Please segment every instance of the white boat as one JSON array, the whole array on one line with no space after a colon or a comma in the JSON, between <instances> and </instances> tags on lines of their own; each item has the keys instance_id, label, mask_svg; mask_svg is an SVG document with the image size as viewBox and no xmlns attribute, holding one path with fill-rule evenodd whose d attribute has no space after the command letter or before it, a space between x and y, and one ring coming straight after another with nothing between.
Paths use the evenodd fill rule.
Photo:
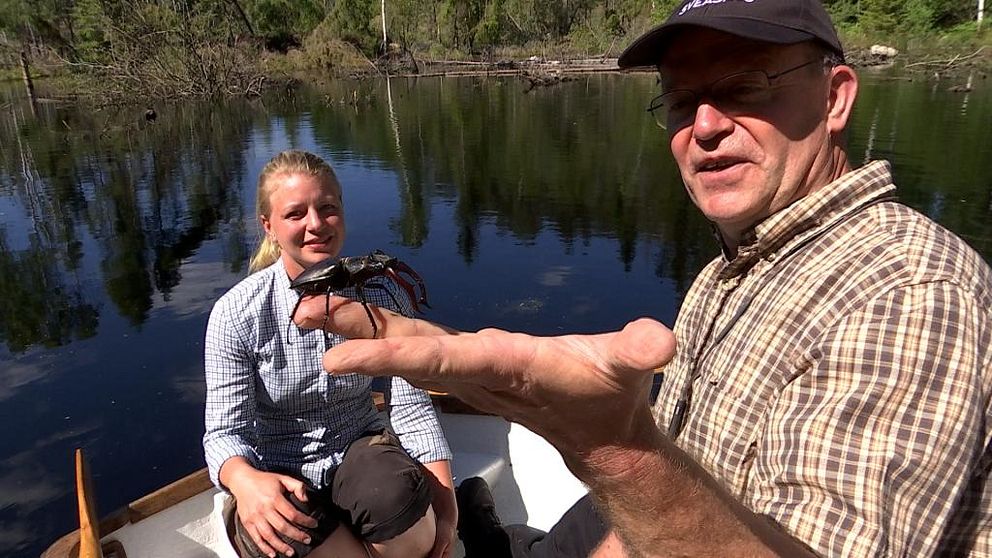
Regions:
<instances>
[{"instance_id":1,"label":"white boat","mask_svg":"<svg viewBox=\"0 0 992 558\"><path fill-rule=\"evenodd\" d=\"M451 410L438 410L442 425L454 454L452 465L455 482L474 476L484 477L491 486L499 515L505 523L524 523L546 531L568 508L586 492L585 488L566 468L559 454L544 440L526 428L498 417L473 413L449 398L440 398L441 407L455 408ZM210 484L205 468L152 493L99 521L100 544L104 558L238 558L228 532L232 510L231 497ZM95 542L79 544L91 536L82 519L83 528L63 536L42 553L42 558L86 558L98 556ZM464 554L460 543L453 556L460 557ZM86 474L77 472L77 482Z\"/></svg>"}]
</instances>

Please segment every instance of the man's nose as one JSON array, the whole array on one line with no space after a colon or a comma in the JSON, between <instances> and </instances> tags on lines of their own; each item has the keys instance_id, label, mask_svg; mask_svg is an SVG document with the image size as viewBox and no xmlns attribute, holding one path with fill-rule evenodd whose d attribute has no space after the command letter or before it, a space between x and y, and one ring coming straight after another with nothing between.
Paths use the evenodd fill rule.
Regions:
<instances>
[{"instance_id":1,"label":"man's nose","mask_svg":"<svg viewBox=\"0 0 992 558\"><path fill-rule=\"evenodd\" d=\"M693 135L697 141L702 141L711 140L720 135L732 131L734 124L731 118L717 106L708 101L703 100L697 107L693 124Z\"/></svg>"}]
</instances>

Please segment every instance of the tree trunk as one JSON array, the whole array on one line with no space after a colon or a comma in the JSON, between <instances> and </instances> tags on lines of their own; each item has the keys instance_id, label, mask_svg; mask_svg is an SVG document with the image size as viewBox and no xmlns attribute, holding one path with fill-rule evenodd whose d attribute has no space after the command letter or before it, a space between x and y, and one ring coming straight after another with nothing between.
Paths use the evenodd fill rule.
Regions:
<instances>
[{"instance_id":1,"label":"tree trunk","mask_svg":"<svg viewBox=\"0 0 992 558\"><path fill-rule=\"evenodd\" d=\"M36 102L36 95L32 79L31 78L26 53L22 50L20 53L20 61L22 73L22 77L30 100L32 104Z\"/></svg>"},{"instance_id":2,"label":"tree trunk","mask_svg":"<svg viewBox=\"0 0 992 558\"><path fill-rule=\"evenodd\" d=\"M385 8L385 0L381 0L381 8L382 28L383 32L382 43L382 49L384 54L388 52L387 33L387 28Z\"/></svg>"},{"instance_id":3,"label":"tree trunk","mask_svg":"<svg viewBox=\"0 0 992 558\"><path fill-rule=\"evenodd\" d=\"M239 0L230 0L230 1L236 9L241 19L248 31L250 36L254 37L255 33L249 19L244 11L241 6Z\"/></svg>"}]
</instances>

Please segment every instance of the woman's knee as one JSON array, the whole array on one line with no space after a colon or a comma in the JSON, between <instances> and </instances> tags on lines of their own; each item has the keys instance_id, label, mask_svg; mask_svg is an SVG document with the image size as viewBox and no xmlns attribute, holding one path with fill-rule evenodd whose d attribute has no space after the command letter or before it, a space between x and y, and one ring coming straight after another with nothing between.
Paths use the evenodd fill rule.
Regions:
<instances>
[{"instance_id":1,"label":"woman's knee","mask_svg":"<svg viewBox=\"0 0 992 558\"><path fill-rule=\"evenodd\" d=\"M348 450L343 463L334 476L332 493L335 504L345 513L356 535L372 543L381 543L398 537L422 522L431 503L431 488L421 465L414 460L400 447L391 441L381 442L373 437L371 443L365 438L360 439ZM429 522L433 530L433 515Z\"/></svg>"},{"instance_id":2,"label":"woman's knee","mask_svg":"<svg viewBox=\"0 0 992 558\"><path fill-rule=\"evenodd\" d=\"M368 558L369 554L366 550L365 544L357 539L343 524L327 537L321 545L313 549L307 556L307 558Z\"/></svg>"},{"instance_id":3,"label":"woman's knee","mask_svg":"<svg viewBox=\"0 0 992 558\"><path fill-rule=\"evenodd\" d=\"M390 539L372 544L373 548L383 558L409 558L413 557L420 558L428 556L433 547L436 536L436 518L432 507L428 507L424 516L402 533Z\"/></svg>"}]
</instances>

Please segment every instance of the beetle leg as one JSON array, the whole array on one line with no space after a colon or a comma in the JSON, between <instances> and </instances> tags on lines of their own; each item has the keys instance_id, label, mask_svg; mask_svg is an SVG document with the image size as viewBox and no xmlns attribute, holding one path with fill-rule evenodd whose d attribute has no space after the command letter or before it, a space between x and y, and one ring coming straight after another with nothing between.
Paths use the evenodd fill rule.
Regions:
<instances>
[{"instance_id":1,"label":"beetle leg","mask_svg":"<svg viewBox=\"0 0 992 558\"><path fill-rule=\"evenodd\" d=\"M287 326L286 333L287 345L292 343L291 339L292 337L290 334L291 329L294 324L293 319L297 310L302 302L304 295L301 294L289 315L290 320Z\"/></svg>"},{"instance_id":2,"label":"beetle leg","mask_svg":"<svg viewBox=\"0 0 992 558\"><path fill-rule=\"evenodd\" d=\"M427 300L426 287L420 275L411 267L407 264L401 261L397 261L395 265L397 271L401 272L409 276L413 279L420 291L420 296L418 302L429 308L431 308Z\"/></svg>"},{"instance_id":3,"label":"beetle leg","mask_svg":"<svg viewBox=\"0 0 992 558\"><path fill-rule=\"evenodd\" d=\"M295 313L298 309L305 295L301 295L298 299L289 315L290 319L290 321L292 321L295 315Z\"/></svg>"},{"instance_id":4,"label":"beetle leg","mask_svg":"<svg viewBox=\"0 0 992 558\"><path fill-rule=\"evenodd\" d=\"M325 341L325 348L328 348L330 341L330 337L326 329L326 325L328 321L330 308L329 307L330 297L332 292L332 288L328 287L325 294L325 314L322 323L321 329L323 333Z\"/></svg>"},{"instance_id":5,"label":"beetle leg","mask_svg":"<svg viewBox=\"0 0 992 558\"><path fill-rule=\"evenodd\" d=\"M377 335L378 327L371 311L362 285L360 283L355 285L356 293L359 300L366 312L372 326L372 339L376 339Z\"/></svg>"},{"instance_id":6,"label":"beetle leg","mask_svg":"<svg viewBox=\"0 0 992 558\"><path fill-rule=\"evenodd\" d=\"M388 276L405 291L409 299L414 310L419 313L422 312L419 307L413 284L408 281L399 275L396 271L389 267L384 269L384 273Z\"/></svg>"},{"instance_id":7,"label":"beetle leg","mask_svg":"<svg viewBox=\"0 0 992 558\"><path fill-rule=\"evenodd\" d=\"M398 301L391 290L387 286L380 283L374 283L370 282L364 284L363 288L367 290L370 289L375 289L380 290L385 292L395 306L397 308L401 308Z\"/></svg>"}]
</instances>

